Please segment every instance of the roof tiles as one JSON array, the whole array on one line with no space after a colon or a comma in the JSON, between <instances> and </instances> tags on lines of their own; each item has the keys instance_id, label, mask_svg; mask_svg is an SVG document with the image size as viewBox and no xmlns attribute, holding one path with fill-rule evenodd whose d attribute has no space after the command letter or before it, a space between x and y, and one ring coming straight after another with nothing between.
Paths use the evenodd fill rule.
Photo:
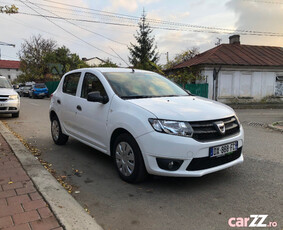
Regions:
<instances>
[{"instance_id":1,"label":"roof tiles","mask_svg":"<svg viewBox=\"0 0 283 230\"><path fill-rule=\"evenodd\" d=\"M0 69L19 69L20 67L20 61L16 61L4 60L0 60Z\"/></svg>"}]
</instances>

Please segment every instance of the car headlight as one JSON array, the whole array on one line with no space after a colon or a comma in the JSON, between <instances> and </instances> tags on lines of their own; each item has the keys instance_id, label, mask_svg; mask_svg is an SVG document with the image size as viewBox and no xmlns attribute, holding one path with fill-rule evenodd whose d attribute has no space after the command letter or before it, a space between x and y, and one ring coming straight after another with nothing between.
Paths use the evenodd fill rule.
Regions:
<instances>
[{"instance_id":1,"label":"car headlight","mask_svg":"<svg viewBox=\"0 0 283 230\"><path fill-rule=\"evenodd\" d=\"M9 100L18 100L19 98L18 94L16 95L11 95L9 96Z\"/></svg>"},{"instance_id":2,"label":"car headlight","mask_svg":"<svg viewBox=\"0 0 283 230\"><path fill-rule=\"evenodd\" d=\"M188 137L192 137L193 133L193 130L191 126L188 122L182 121L163 120L158 119L154 119L150 118L149 121L155 131L168 134L182 136Z\"/></svg>"}]
</instances>

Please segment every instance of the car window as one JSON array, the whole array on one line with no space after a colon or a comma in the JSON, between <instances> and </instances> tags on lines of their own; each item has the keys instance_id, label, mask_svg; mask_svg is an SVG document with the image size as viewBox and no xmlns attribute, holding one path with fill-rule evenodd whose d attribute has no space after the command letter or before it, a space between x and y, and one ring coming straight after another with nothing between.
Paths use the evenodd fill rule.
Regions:
<instances>
[{"instance_id":1,"label":"car window","mask_svg":"<svg viewBox=\"0 0 283 230\"><path fill-rule=\"evenodd\" d=\"M12 86L6 78L2 78L1 76L0 81L0 88L12 88Z\"/></svg>"},{"instance_id":2,"label":"car window","mask_svg":"<svg viewBox=\"0 0 283 230\"><path fill-rule=\"evenodd\" d=\"M73 95L74 95L75 97L77 88L81 73L77 72L78 73L73 73L66 76L65 77L63 84L63 92L68 94Z\"/></svg>"},{"instance_id":3,"label":"car window","mask_svg":"<svg viewBox=\"0 0 283 230\"><path fill-rule=\"evenodd\" d=\"M98 78L94 75L90 73L86 73L84 77L84 79L82 87L81 97L83 98L87 98L88 93L96 91L99 91L102 97L107 95L105 90L102 84Z\"/></svg>"},{"instance_id":4,"label":"car window","mask_svg":"<svg viewBox=\"0 0 283 230\"><path fill-rule=\"evenodd\" d=\"M43 83L38 83L37 85L36 83L34 87L37 88L46 88L46 85Z\"/></svg>"}]
</instances>

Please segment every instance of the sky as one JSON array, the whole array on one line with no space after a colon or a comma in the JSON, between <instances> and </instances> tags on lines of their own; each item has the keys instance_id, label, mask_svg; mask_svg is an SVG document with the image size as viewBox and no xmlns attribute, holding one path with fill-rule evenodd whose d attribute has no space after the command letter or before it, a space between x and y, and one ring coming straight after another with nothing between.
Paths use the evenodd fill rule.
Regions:
<instances>
[{"instance_id":1,"label":"sky","mask_svg":"<svg viewBox=\"0 0 283 230\"><path fill-rule=\"evenodd\" d=\"M231 35L240 34L241 44L275 46L283 47L283 0L158 0L60 0L0 0L0 6L15 4L19 9L19 13L9 15L0 13L0 42L15 44L15 48L6 46L0 46L1 52L1 59L8 60L18 60L18 53L24 40L29 40L31 36L40 34L45 38L56 40L58 46L65 46L82 58L98 57L102 59L110 58L114 62L121 66L125 66L124 60L128 63L128 47L131 43L135 44L134 34L136 34L138 20L141 16L144 9L149 23L153 30L152 34L155 40L160 57L159 64L165 64L168 52L169 59L173 59L175 55L196 46L200 52L213 48L219 39L221 43L228 43Z\"/></svg>"}]
</instances>

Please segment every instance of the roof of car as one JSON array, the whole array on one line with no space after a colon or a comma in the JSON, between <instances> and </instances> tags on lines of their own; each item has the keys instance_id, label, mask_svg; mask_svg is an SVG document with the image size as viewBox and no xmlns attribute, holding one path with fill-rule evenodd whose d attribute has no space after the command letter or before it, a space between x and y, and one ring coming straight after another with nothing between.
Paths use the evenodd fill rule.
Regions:
<instances>
[{"instance_id":1,"label":"roof of car","mask_svg":"<svg viewBox=\"0 0 283 230\"><path fill-rule=\"evenodd\" d=\"M134 70L130 68L103 68L97 67L95 68L89 68L79 69L82 70L94 70L99 71L103 73L112 72L131 72ZM135 72L148 72L144 70L134 69Z\"/></svg>"}]
</instances>

